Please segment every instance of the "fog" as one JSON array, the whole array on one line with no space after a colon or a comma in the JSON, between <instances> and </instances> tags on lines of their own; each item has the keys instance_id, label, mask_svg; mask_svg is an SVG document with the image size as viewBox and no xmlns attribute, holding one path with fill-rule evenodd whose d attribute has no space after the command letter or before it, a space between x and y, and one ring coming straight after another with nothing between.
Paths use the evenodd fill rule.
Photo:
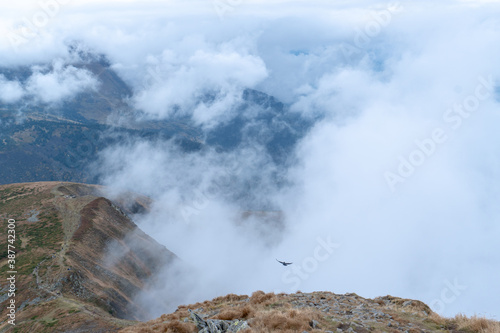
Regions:
<instances>
[{"instance_id":1,"label":"fog","mask_svg":"<svg viewBox=\"0 0 500 333\"><path fill-rule=\"evenodd\" d=\"M390 4L372 1L223 1L108 1L92 2L72 0L53 4L45 24L36 24L36 16L46 12L36 1L21 1L0 14L3 38L0 42L0 62L4 67L53 65L51 71L39 71L23 83L0 76L0 100L11 104L26 96L43 103L58 103L89 89L99 89L99 78L84 70L69 66L73 60L67 46L77 41L85 50L104 54L134 92L128 103L152 119L189 118L206 131L235 117L245 88L256 89L287 103L289 111L316 122L296 146L287 166L276 164L257 140L247 139L234 151L221 152L209 147L199 152L183 153L170 141L150 142L134 138L101 152L95 170L113 196L129 190L150 196L154 201L150 214L134 216L139 227L179 256L188 267L165 267L154 292L146 292L138 298L151 307L151 317L173 310L178 304L199 301L229 293L317 291L353 292L365 297L390 295L421 300L443 315L479 314L498 319L499 311L495 295L499 295L500 173L498 82L500 71L500 7L496 1L412 1ZM294 262L288 267L281 266L275 259ZM215 97L210 103L202 100L207 93Z\"/></svg>"}]
</instances>

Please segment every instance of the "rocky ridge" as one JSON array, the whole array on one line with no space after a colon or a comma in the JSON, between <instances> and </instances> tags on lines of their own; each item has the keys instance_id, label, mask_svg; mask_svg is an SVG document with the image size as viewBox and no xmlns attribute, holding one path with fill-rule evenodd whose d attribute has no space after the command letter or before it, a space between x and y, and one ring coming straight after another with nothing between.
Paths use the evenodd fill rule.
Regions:
<instances>
[{"instance_id":1,"label":"rocky ridge","mask_svg":"<svg viewBox=\"0 0 500 333\"><path fill-rule=\"evenodd\" d=\"M373 332L408 333L441 332L481 332L496 333L500 332L500 323L482 318L459 316L449 319L440 317L425 304L420 301L389 296L367 299L352 293L343 295L326 292L283 294L266 293L258 291L249 296L232 294L200 303L179 307L174 313L162 316L155 320L122 329L122 333L178 332L191 333L199 332L208 333L231 332L323 332L327 333L348 332L366 333ZM239 327L228 325L231 323L240 323ZM217 326L221 321L226 324Z\"/></svg>"}]
</instances>

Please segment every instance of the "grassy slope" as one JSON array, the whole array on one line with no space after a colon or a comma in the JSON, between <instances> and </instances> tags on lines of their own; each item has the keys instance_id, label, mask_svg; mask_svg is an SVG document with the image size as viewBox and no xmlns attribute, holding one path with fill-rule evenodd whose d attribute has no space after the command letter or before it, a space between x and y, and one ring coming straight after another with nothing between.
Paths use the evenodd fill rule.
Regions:
<instances>
[{"instance_id":1,"label":"grassy slope","mask_svg":"<svg viewBox=\"0 0 500 333\"><path fill-rule=\"evenodd\" d=\"M119 319L131 317L141 311L133 302L134 292L141 289L152 274L155 266L162 266L165 260L174 258L172 254L143 233L109 200L95 195L97 186L54 182L5 185L0 186L0 228L7 231L7 221L11 218L16 219L16 265L17 275L16 288L17 324L15 329L6 324L7 289L0 290L1 312L0 332L7 330L17 332L53 332L80 329L91 332L103 332L114 331L136 322ZM132 237L135 248L124 248L126 255L111 266L104 262L107 245L113 242L121 242L126 237ZM5 276L7 269L7 235L2 232L5 236L0 238L0 276ZM139 271L129 267L141 267Z\"/></svg>"}]
</instances>

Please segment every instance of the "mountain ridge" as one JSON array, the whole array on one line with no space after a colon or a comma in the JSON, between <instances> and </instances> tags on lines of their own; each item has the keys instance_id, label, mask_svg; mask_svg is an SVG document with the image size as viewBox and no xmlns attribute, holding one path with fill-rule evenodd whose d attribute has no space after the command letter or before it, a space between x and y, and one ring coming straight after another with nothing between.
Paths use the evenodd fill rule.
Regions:
<instances>
[{"instance_id":1,"label":"mountain ridge","mask_svg":"<svg viewBox=\"0 0 500 333\"><path fill-rule=\"evenodd\" d=\"M0 185L0 213L4 230L9 219L16 220L16 278L17 332L50 332L80 330L86 329L91 332L105 332L129 325L135 320L147 318L147 312L134 298L145 288L158 270L178 260L176 256L139 229L124 211L132 204L142 206L144 202L138 201L122 203L105 198L102 186L56 182L37 183ZM0 324L0 332L10 328L6 320L6 304L9 300L8 289L1 288L2 320ZM8 270L7 239L1 239L0 270L3 274Z\"/></svg>"},{"instance_id":2,"label":"mountain ridge","mask_svg":"<svg viewBox=\"0 0 500 333\"><path fill-rule=\"evenodd\" d=\"M444 318L433 312L427 305L420 301L390 296L386 296L369 299L361 297L354 293L340 294L329 292L321 292L285 294L266 293L262 291L256 291L251 296L230 294L194 304L179 306L175 312L163 315L157 319L122 329L121 333L175 332L180 333L222 333L227 332L262 333L279 332L283 333L306 332L321 333L346 332L367 333L371 332L410 333L438 332L459 333L500 333L500 322L478 317L468 318L462 315L451 318Z\"/></svg>"}]
</instances>

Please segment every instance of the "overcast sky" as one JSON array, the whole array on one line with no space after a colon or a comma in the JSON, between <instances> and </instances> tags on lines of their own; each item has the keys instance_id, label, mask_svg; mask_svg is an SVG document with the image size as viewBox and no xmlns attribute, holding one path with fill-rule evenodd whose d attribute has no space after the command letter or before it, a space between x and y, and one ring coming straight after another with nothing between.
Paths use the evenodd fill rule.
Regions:
<instances>
[{"instance_id":1,"label":"overcast sky","mask_svg":"<svg viewBox=\"0 0 500 333\"><path fill-rule=\"evenodd\" d=\"M8 104L29 95L47 103L69 98L86 89L99 89L99 78L70 66L69 44L106 55L114 68L135 92L130 103L152 117L169 119L176 104L199 125L210 128L232 116L232 108L245 88L255 88L276 97L305 117L321 117L297 147L295 166L280 171L291 186L277 188L271 180L276 168L258 147L244 147L231 154L204 153L186 156L164 143L132 142L112 147L101 156L106 183L117 191L131 189L151 196L158 201L151 214L137 221L143 229L200 270L194 279L185 278L176 299L185 303L228 293L250 293L258 289L284 292L326 290L338 293L353 292L366 297L392 295L423 300L441 314L451 316L461 312L499 318L497 297L500 293L500 148L498 83L500 72L500 1L406 1L391 3L371 1L119 1L22 1L2 5L0 28L0 64L4 66L55 64L52 72L35 72L25 84L0 77L0 100ZM220 193L212 194L214 181L229 173L238 179L250 179L258 174L266 180L253 190L284 214L285 228L282 232L259 226L262 221L243 225L237 223L242 208ZM207 106L196 102L196 98L206 91L217 91L218 102ZM295 262L286 269L275 262L275 258ZM173 293L166 273L164 296ZM196 214L186 213L186 206L196 206Z\"/></svg>"}]
</instances>

